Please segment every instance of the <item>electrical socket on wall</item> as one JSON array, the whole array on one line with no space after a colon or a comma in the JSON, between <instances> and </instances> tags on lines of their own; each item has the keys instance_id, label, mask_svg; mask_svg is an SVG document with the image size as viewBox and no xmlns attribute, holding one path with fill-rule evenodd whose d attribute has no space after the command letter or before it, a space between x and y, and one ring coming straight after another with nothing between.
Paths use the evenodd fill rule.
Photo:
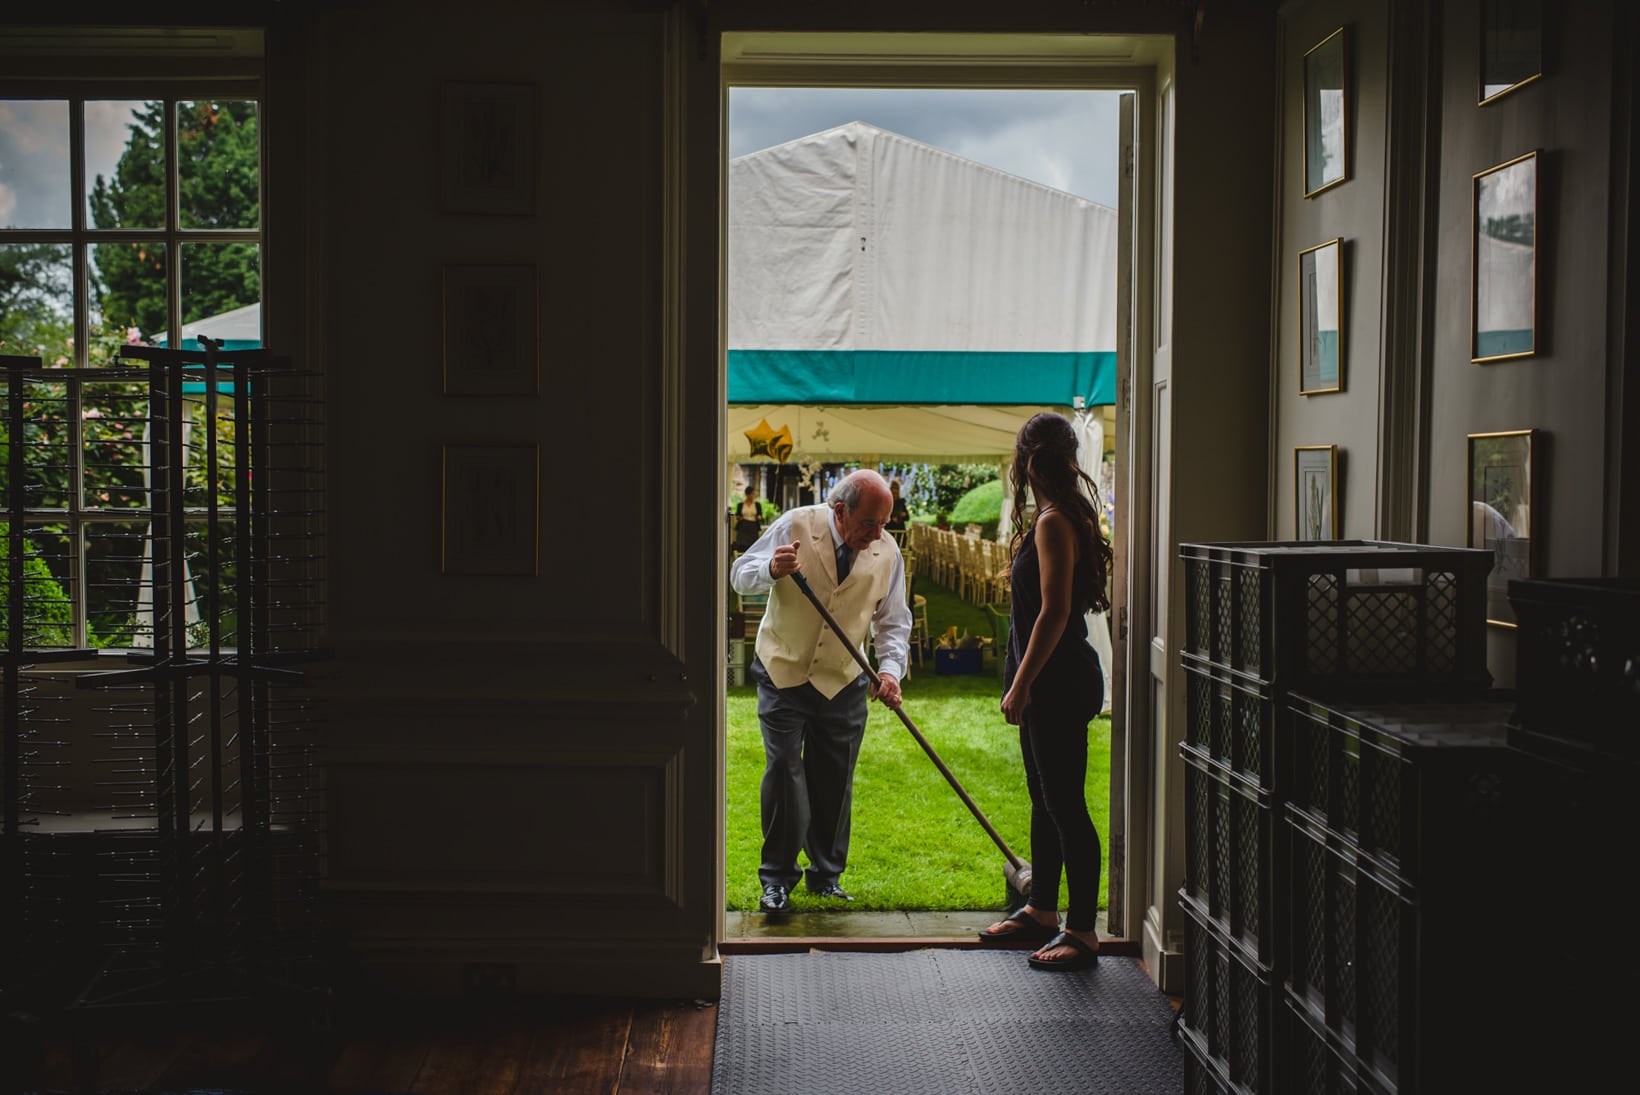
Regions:
<instances>
[{"instance_id":1,"label":"electrical socket on wall","mask_svg":"<svg viewBox=\"0 0 1640 1095\"><path fill-rule=\"evenodd\" d=\"M510 994L516 991L517 967L515 963L468 963L464 968L463 984L465 993L479 995L491 995Z\"/></svg>"}]
</instances>

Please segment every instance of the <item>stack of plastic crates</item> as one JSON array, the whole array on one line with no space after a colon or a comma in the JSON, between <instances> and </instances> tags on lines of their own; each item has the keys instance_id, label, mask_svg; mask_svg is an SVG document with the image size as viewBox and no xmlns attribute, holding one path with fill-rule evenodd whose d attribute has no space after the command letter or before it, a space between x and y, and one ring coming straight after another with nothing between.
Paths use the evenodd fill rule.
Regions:
<instances>
[{"instance_id":1,"label":"stack of plastic crates","mask_svg":"<svg viewBox=\"0 0 1640 1095\"><path fill-rule=\"evenodd\" d=\"M1291 1016L1281 999L1287 970L1287 838L1281 830L1286 779L1276 742L1287 691L1313 687L1325 695L1369 689L1401 697L1472 695L1486 688L1484 595L1490 552L1372 541L1331 542L1183 544L1187 629L1182 661L1186 692L1186 730L1181 746L1186 792L1186 880L1179 897L1186 917L1187 989L1180 1025L1186 1039L1188 1091L1288 1091Z\"/></svg>"},{"instance_id":2,"label":"stack of plastic crates","mask_svg":"<svg viewBox=\"0 0 1640 1095\"><path fill-rule=\"evenodd\" d=\"M1503 698L1399 703L1349 703L1290 693L1278 748L1289 760L1292 778L1285 808L1292 880L1287 893L1290 944L1285 996L1294 1051L1283 1056L1293 1070L1287 1090L1414 1092L1506 1089L1508 1060L1495 1052L1519 1009L1512 990L1518 970L1500 959L1522 927L1502 912L1518 900L1523 871L1508 792L1514 768L1507 742L1508 703Z\"/></svg>"},{"instance_id":3,"label":"stack of plastic crates","mask_svg":"<svg viewBox=\"0 0 1640 1095\"><path fill-rule=\"evenodd\" d=\"M1534 1041L1554 1048L1553 1060L1539 1061L1537 1078L1560 1085L1598 1087L1601 1073L1628 1066L1635 1008L1622 1002L1640 975L1640 954L1627 940L1627 893L1621 864L1634 823L1633 797L1640 782L1640 579L1611 577L1511 580L1507 592L1517 620L1516 705L1510 717L1509 740L1525 770L1517 810L1533 824L1520 856L1560 885L1544 884L1538 923L1565 923L1586 947L1573 960L1525 968L1520 996L1552 1003L1535 1011ZM1577 900L1560 901L1569 886Z\"/></svg>"}]
</instances>

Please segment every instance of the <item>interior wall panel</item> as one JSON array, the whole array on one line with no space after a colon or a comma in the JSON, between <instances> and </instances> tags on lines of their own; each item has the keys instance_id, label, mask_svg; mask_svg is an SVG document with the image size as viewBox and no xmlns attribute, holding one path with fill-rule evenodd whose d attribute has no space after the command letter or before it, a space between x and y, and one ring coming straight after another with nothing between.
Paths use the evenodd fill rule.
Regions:
<instances>
[{"instance_id":1,"label":"interior wall panel","mask_svg":"<svg viewBox=\"0 0 1640 1095\"><path fill-rule=\"evenodd\" d=\"M1337 445L1339 450L1337 492L1334 503L1341 538L1373 538L1376 534L1381 338L1381 284L1384 256L1385 140L1388 31L1384 0L1353 0L1349 2L1294 5L1282 25L1282 131L1277 255L1274 384L1276 408L1271 457L1275 505L1271 518L1271 537L1282 541L1296 537L1294 450L1297 446ZM1336 238L1342 240L1342 378L1340 391L1300 394L1300 252ZM1346 43L1346 180L1305 197L1304 54L1342 27Z\"/></svg>"},{"instance_id":2,"label":"interior wall panel","mask_svg":"<svg viewBox=\"0 0 1640 1095\"><path fill-rule=\"evenodd\" d=\"M1541 431L1540 473L1533 485L1533 563L1539 576L1595 576L1602 573L1607 512L1605 491L1608 420L1593 409L1605 405L1607 386L1609 257L1612 253L1610 196L1613 75L1611 43L1616 23L1612 4L1595 0L1545 6L1543 78L1482 106L1478 105L1479 4L1474 0L1446 3L1442 31L1442 131L1437 266L1439 308L1431 383L1429 525L1433 543L1465 544L1467 434L1533 428ZM1537 351L1529 357L1478 364L1470 362L1473 207L1473 175L1534 150L1539 153L1537 237ZM1512 629L1490 627L1488 666L1500 687L1515 683L1515 647Z\"/></svg>"}]
</instances>

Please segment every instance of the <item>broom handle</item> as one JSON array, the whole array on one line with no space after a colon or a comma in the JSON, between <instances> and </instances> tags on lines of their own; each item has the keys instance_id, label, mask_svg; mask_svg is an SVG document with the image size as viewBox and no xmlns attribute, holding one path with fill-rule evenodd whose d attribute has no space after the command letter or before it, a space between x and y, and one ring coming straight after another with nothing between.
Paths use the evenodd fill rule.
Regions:
<instances>
[{"instance_id":1,"label":"broom handle","mask_svg":"<svg viewBox=\"0 0 1640 1095\"><path fill-rule=\"evenodd\" d=\"M902 707L891 708L1004 855L1016 870L1026 867L1026 862L1012 850L906 713ZM841 627L817 597L805 576L794 571L790 576L865 672L875 677L876 673L855 644L851 642Z\"/></svg>"}]
</instances>

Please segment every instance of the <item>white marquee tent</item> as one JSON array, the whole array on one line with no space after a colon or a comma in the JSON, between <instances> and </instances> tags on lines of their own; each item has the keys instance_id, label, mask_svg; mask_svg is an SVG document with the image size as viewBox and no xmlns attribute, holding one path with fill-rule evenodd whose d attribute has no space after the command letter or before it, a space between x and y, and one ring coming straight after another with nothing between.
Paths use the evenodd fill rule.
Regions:
<instances>
[{"instance_id":1,"label":"white marquee tent","mask_svg":"<svg viewBox=\"0 0 1640 1095\"><path fill-rule=\"evenodd\" d=\"M985 460L1008 456L1018 424L1040 409L1070 410L1079 396L1090 406L1114 403L1116 211L856 121L735 159L728 170L728 451L732 461L750 458L745 432L766 421L773 429L790 428L796 460Z\"/></svg>"}]
</instances>

